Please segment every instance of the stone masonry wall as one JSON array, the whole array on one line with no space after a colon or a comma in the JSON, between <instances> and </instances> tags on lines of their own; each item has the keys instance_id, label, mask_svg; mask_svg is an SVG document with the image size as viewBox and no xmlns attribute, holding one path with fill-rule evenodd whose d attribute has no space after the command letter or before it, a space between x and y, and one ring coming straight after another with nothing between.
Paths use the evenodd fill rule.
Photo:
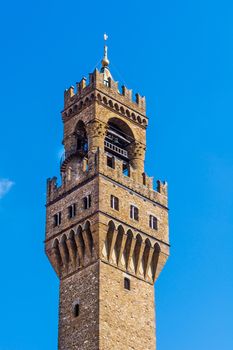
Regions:
<instances>
[{"instance_id":1,"label":"stone masonry wall","mask_svg":"<svg viewBox=\"0 0 233 350\"><path fill-rule=\"evenodd\" d=\"M136 230L140 230L148 235L164 242L164 243L168 243L168 213L167 209L161 206L138 195L134 192L125 188L123 188L109 179L100 176L99 205L100 211L107 214L120 223L123 223L132 227L135 227ZM139 208L139 221L136 221L130 218L130 205L133 205ZM116 196L119 200L119 211L111 208L110 203L110 199L111 195ZM155 230L149 227L149 216L152 215L156 217L158 221L158 228L159 229Z\"/></svg>"},{"instance_id":2,"label":"stone masonry wall","mask_svg":"<svg viewBox=\"0 0 233 350\"><path fill-rule=\"evenodd\" d=\"M121 271L102 262L98 262L61 281L60 286L59 327L59 350L155 350L155 326L154 303L154 286L126 274ZM79 302L80 308L80 313L78 317L74 317L73 312L73 307L76 302ZM130 278L131 290L124 289L124 277Z\"/></svg>"},{"instance_id":3,"label":"stone masonry wall","mask_svg":"<svg viewBox=\"0 0 233 350\"><path fill-rule=\"evenodd\" d=\"M100 291L100 350L155 350L155 326L154 303L154 287L151 285L131 276L127 276L125 273L102 262L100 264L100 281L99 285ZM131 279L131 290L124 289L124 279L125 275Z\"/></svg>"},{"instance_id":4,"label":"stone masonry wall","mask_svg":"<svg viewBox=\"0 0 233 350\"><path fill-rule=\"evenodd\" d=\"M60 232L65 230L78 222L80 222L97 211L99 206L98 185L98 178L95 178L91 181L90 181L84 185L68 194L64 197L52 204L47 207L46 237L48 239L52 237L55 237L60 234ZM88 209L84 209L83 204L83 198L91 193L91 207ZM68 207L73 204L76 204L76 216L70 219L68 216ZM61 224L58 226L54 226L54 215L61 210Z\"/></svg>"},{"instance_id":5,"label":"stone masonry wall","mask_svg":"<svg viewBox=\"0 0 233 350\"><path fill-rule=\"evenodd\" d=\"M63 280L61 280L60 285L59 323L59 350L99 350L99 264L97 261L96 263ZM75 302L79 302L80 308L80 313L78 317L74 317L73 312L73 307Z\"/></svg>"}]
</instances>

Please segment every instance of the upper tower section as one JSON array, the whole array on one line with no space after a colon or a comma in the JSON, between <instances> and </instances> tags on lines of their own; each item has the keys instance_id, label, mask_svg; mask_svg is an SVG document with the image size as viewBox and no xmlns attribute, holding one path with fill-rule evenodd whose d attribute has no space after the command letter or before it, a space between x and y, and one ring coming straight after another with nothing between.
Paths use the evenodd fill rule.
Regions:
<instances>
[{"instance_id":1,"label":"upper tower section","mask_svg":"<svg viewBox=\"0 0 233 350\"><path fill-rule=\"evenodd\" d=\"M154 200L158 200L166 206L166 184L158 183L157 192L153 191L153 180L145 174L144 165L146 146L146 131L148 120L146 113L146 102L144 97L136 93L134 99L131 90L123 86L119 89L118 82L114 80L110 71L106 42L105 44L101 70L96 69L89 75L89 79L83 78L76 85L76 89L72 86L64 91L64 108L62 112L62 118L64 125L63 145L65 150L62 158L60 167L62 179L62 188L57 188L54 179L48 181L48 201L52 201L66 191L99 173L103 173L132 189Z\"/></svg>"},{"instance_id":2,"label":"upper tower section","mask_svg":"<svg viewBox=\"0 0 233 350\"><path fill-rule=\"evenodd\" d=\"M76 86L75 90L73 86L64 92L64 110L62 113L64 124L64 142L66 157L75 152L80 151L84 156L84 152L90 159L91 153L95 152L97 147L125 161L125 172L130 165L142 174L144 170L145 136L145 130L147 125L147 121L145 105L145 98L136 93L134 101L132 97L132 91L123 86L120 93L118 82L114 81L109 68L109 60L107 54L107 47L105 44L104 49L104 55L102 61L102 67L99 72L96 68L93 73L89 74L89 82L84 77Z\"/></svg>"}]
</instances>

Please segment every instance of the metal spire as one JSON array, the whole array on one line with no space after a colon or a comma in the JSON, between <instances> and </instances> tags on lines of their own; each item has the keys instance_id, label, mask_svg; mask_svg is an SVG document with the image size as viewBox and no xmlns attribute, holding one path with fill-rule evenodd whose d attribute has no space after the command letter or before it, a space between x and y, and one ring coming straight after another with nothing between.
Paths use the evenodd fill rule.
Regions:
<instances>
[{"instance_id":1,"label":"metal spire","mask_svg":"<svg viewBox=\"0 0 233 350\"><path fill-rule=\"evenodd\" d=\"M107 38L108 40L108 36L105 32L104 37L104 43L105 41L104 50L104 56L102 60L102 67L108 67L108 66L110 62L108 59L107 54L108 48L106 44Z\"/></svg>"}]
</instances>

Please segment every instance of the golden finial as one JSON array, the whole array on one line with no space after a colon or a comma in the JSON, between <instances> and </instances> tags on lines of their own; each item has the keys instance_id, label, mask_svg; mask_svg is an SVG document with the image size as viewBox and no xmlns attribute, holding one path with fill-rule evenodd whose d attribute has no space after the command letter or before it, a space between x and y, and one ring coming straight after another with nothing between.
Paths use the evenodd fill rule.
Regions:
<instances>
[{"instance_id":1,"label":"golden finial","mask_svg":"<svg viewBox=\"0 0 233 350\"><path fill-rule=\"evenodd\" d=\"M107 56L107 52L108 48L106 44L107 38L108 40L108 36L105 32L104 37L104 43L105 41L104 50L104 56L102 60L102 65L103 67L107 67L109 64L110 63Z\"/></svg>"}]
</instances>

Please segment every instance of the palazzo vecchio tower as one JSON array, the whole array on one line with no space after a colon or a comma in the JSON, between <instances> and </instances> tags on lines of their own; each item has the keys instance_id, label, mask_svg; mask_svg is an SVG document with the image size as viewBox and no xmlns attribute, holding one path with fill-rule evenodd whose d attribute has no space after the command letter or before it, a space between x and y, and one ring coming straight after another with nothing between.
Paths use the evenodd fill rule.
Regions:
<instances>
[{"instance_id":1,"label":"palazzo vecchio tower","mask_svg":"<svg viewBox=\"0 0 233 350\"><path fill-rule=\"evenodd\" d=\"M132 99L132 91L123 86L120 91L110 72L106 44L101 69L89 74L88 82L84 77L75 87L68 88L64 94L64 109L62 113L64 128L63 144L65 151L60 166L62 182L58 187L56 177L47 180L46 229L45 251L60 281L59 318L59 329L58 350L156 350L154 290L154 285L169 255L167 192L166 182L157 181L155 190L153 186L153 179L145 174L144 165L146 146L146 130L148 123L145 98L137 94Z\"/></svg>"}]
</instances>

